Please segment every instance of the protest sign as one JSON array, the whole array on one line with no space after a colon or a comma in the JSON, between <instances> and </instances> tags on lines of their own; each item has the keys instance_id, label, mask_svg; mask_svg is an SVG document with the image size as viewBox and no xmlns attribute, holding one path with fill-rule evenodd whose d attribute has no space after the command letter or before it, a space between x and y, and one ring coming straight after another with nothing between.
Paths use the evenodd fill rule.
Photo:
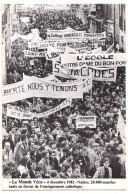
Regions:
<instances>
[{"instance_id":1,"label":"protest sign","mask_svg":"<svg viewBox=\"0 0 128 194\"><path fill-rule=\"evenodd\" d=\"M27 57L33 57L31 58L36 57L45 57L46 52L45 51L41 52L37 52L28 50L24 50L24 56Z\"/></svg>"},{"instance_id":2,"label":"protest sign","mask_svg":"<svg viewBox=\"0 0 128 194\"><path fill-rule=\"evenodd\" d=\"M53 73L54 75L66 78L73 79L80 79L84 78L83 79L87 78L90 74L92 74L93 80L100 81L116 81L116 75L117 71L116 67L104 68L98 68L85 65L81 66L78 68L73 67L69 68L70 67L63 66L59 63L53 63ZM74 66L76 65L75 63Z\"/></svg>"},{"instance_id":3,"label":"protest sign","mask_svg":"<svg viewBox=\"0 0 128 194\"><path fill-rule=\"evenodd\" d=\"M10 117L18 119L32 119L34 116L32 112L25 112L25 110L22 110L20 107L14 106L10 104L8 104L7 107L7 116Z\"/></svg>"},{"instance_id":4,"label":"protest sign","mask_svg":"<svg viewBox=\"0 0 128 194\"><path fill-rule=\"evenodd\" d=\"M61 50L57 49L54 47L48 46L47 54L46 55L46 59L49 60L60 61L61 53L63 53Z\"/></svg>"},{"instance_id":5,"label":"protest sign","mask_svg":"<svg viewBox=\"0 0 128 194\"><path fill-rule=\"evenodd\" d=\"M58 39L64 39L75 38L79 39L77 38L94 38L98 37L99 39L106 38L106 32L98 33L87 33L84 31L67 32L58 32L60 33L56 32L52 32L48 31L47 35L47 39L52 39L50 40L55 39L53 40Z\"/></svg>"},{"instance_id":6,"label":"protest sign","mask_svg":"<svg viewBox=\"0 0 128 194\"><path fill-rule=\"evenodd\" d=\"M72 100L73 99L66 99L66 100L61 103L61 104L50 110L42 113L38 113L37 117L39 118L46 117L58 111L59 111L64 108L68 106L71 106Z\"/></svg>"},{"instance_id":7,"label":"protest sign","mask_svg":"<svg viewBox=\"0 0 128 194\"><path fill-rule=\"evenodd\" d=\"M101 54L88 54L84 53L86 54L62 54L61 57L61 61L62 65L71 68L75 67L75 68L79 67L78 68L83 65L86 65L96 67L114 67L114 66L118 67L122 66L126 66L126 54L124 53L113 53L107 54L109 53Z\"/></svg>"},{"instance_id":8,"label":"protest sign","mask_svg":"<svg viewBox=\"0 0 128 194\"><path fill-rule=\"evenodd\" d=\"M35 77L31 77L33 78L28 78L28 80L24 80L13 84L7 85L6 84L3 88L3 103L8 103L13 102L24 99L34 97L39 97L58 98L81 98L83 97L82 84L79 80L78 82L77 80L71 83L56 83L42 80Z\"/></svg>"},{"instance_id":9,"label":"protest sign","mask_svg":"<svg viewBox=\"0 0 128 194\"><path fill-rule=\"evenodd\" d=\"M10 104L7 105L7 116L10 117L16 118L19 119L33 119L34 117L41 118L46 117L58 111L59 111L64 108L68 106L71 106L72 99L67 99L60 104L52 109L51 109L48 111L41 113L37 113L27 112L19 107L18 106L14 106Z\"/></svg>"},{"instance_id":10,"label":"protest sign","mask_svg":"<svg viewBox=\"0 0 128 194\"><path fill-rule=\"evenodd\" d=\"M85 128L87 126L90 128L96 128L96 116L78 116L76 120L76 127L79 128Z\"/></svg>"}]
</instances>

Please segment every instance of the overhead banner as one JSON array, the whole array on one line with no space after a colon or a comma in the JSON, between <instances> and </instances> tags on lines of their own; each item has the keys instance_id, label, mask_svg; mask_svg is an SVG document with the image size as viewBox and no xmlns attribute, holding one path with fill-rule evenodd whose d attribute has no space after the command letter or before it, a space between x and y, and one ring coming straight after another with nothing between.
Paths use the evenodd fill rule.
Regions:
<instances>
[{"instance_id":1,"label":"overhead banner","mask_svg":"<svg viewBox=\"0 0 128 194\"><path fill-rule=\"evenodd\" d=\"M126 54L124 53L118 53L102 54L95 54L91 53L93 54L62 54L61 57L61 62L63 65L64 66L71 68L75 67L75 68L79 67L78 68L84 65L96 67L115 67L126 66Z\"/></svg>"},{"instance_id":2,"label":"overhead banner","mask_svg":"<svg viewBox=\"0 0 128 194\"><path fill-rule=\"evenodd\" d=\"M55 33L48 31L47 34L47 39L52 39L50 40L55 39L62 39L77 38L100 38L98 39L106 38L106 32L98 33L87 33L84 31L67 32L61 32L63 33L58 32L60 33L55 32Z\"/></svg>"},{"instance_id":3,"label":"overhead banner","mask_svg":"<svg viewBox=\"0 0 128 194\"><path fill-rule=\"evenodd\" d=\"M46 53L47 52L42 51L44 52L36 52L28 50L24 50L24 56L27 57L32 57L30 58L37 57L45 57Z\"/></svg>"},{"instance_id":4,"label":"overhead banner","mask_svg":"<svg viewBox=\"0 0 128 194\"><path fill-rule=\"evenodd\" d=\"M73 67L69 68L65 66L63 66L59 63L53 63L53 74L56 76L58 76L71 79L84 79L91 75L92 75L92 79L96 81L116 81L117 68L116 67L104 68L99 68L93 67L89 66L91 67L85 65L81 66L78 68Z\"/></svg>"},{"instance_id":5,"label":"overhead banner","mask_svg":"<svg viewBox=\"0 0 128 194\"><path fill-rule=\"evenodd\" d=\"M82 89L83 87L81 82L77 80L71 83L57 83L46 81L36 78L32 77L31 80L29 77L28 80L24 80L13 84L5 85L3 87L3 95L2 93L3 99L3 103L8 103L17 101L22 100L27 98L36 97L58 98L81 98L83 97L83 93Z\"/></svg>"},{"instance_id":6,"label":"overhead banner","mask_svg":"<svg viewBox=\"0 0 128 194\"><path fill-rule=\"evenodd\" d=\"M38 113L26 112L26 111L21 109L20 107L14 106L10 104L7 105L7 115L8 117L12 117L18 119L33 119L34 117L41 118L46 117L52 114L57 112L58 111L59 111L64 108L68 106L71 106L72 99L67 99L60 104L54 108L48 111L42 113Z\"/></svg>"},{"instance_id":7,"label":"overhead banner","mask_svg":"<svg viewBox=\"0 0 128 194\"><path fill-rule=\"evenodd\" d=\"M96 128L96 116L78 116L76 120L76 128L84 128L88 126L90 128Z\"/></svg>"},{"instance_id":8,"label":"overhead banner","mask_svg":"<svg viewBox=\"0 0 128 194\"><path fill-rule=\"evenodd\" d=\"M86 51L98 48L98 41L97 39L87 40L89 39L78 40L80 39L75 39L69 40L71 39L64 40L60 40L62 39L54 41L50 40L40 41L34 42L30 42L29 40L28 45L28 47L29 49L36 48L45 50L48 49L49 46L56 48L54 49L59 49L64 52L67 46L70 47L74 49L76 49L77 52L82 53L86 52Z\"/></svg>"}]
</instances>

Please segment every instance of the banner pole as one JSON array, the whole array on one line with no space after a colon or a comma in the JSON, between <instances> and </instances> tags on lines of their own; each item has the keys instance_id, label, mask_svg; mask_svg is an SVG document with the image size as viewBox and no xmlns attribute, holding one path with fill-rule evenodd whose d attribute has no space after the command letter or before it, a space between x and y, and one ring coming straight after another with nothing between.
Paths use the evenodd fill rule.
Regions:
<instances>
[{"instance_id":1,"label":"banner pole","mask_svg":"<svg viewBox=\"0 0 128 194\"><path fill-rule=\"evenodd\" d=\"M33 108L35 105L35 97L33 97Z\"/></svg>"}]
</instances>

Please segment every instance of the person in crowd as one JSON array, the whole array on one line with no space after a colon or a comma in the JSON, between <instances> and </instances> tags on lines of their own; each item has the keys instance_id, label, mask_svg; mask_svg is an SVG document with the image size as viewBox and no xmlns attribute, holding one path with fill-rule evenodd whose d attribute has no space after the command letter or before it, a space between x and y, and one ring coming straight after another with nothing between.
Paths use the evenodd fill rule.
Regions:
<instances>
[{"instance_id":1,"label":"person in crowd","mask_svg":"<svg viewBox=\"0 0 128 194\"><path fill-rule=\"evenodd\" d=\"M10 142L6 142L4 146L3 153L3 164L5 164L13 160L14 158L12 149L10 147Z\"/></svg>"},{"instance_id":2,"label":"person in crowd","mask_svg":"<svg viewBox=\"0 0 128 194\"><path fill-rule=\"evenodd\" d=\"M97 170L100 166L100 161L99 160L95 160L95 165L89 172L89 177L92 178L93 178L93 177Z\"/></svg>"},{"instance_id":3,"label":"person in crowd","mask_svg":"<svg viewBox=\"0 0 128 194\"><path fill-rule=\"evenodd\" d=\"M98 168L97 169L97 170L94 175L93 178L112 178L112 169L109 167L110 163L109 159L108 158L104 158L102 162L103 164L104 165Z\"/></svg>"}]
</instances>

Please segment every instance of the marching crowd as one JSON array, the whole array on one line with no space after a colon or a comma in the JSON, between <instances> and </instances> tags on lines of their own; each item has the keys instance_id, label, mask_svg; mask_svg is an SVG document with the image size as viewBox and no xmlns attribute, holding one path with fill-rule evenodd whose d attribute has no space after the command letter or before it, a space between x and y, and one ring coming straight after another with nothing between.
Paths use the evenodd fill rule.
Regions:
<instances>
[{"instance_id":1,"label":"marching crowd","mask_svg":"<svg viewBox=\"0 0 128 194\"><path fill-rule=\"evenodd\" d=\"M3 140L2 144L3 148L3 176L6 178L126 178L125 159L125 142L122 141L120 133L117 131L118 113L119 108L125 121L126 120L125 105L125 67L120 67L117 71L117 78L116 82L101 82L93 81L93 86L91 92L84 94L83 99L73 99L71 106L63 109L44 118L34 118L30 120L21 120L9 117L6 116L7 105L3 105L3 118L2 122L3 128ZM27 48L27 42L21 39L13 41L12 48L12 56L7 65L7 84L15 83L23 79L23 73L30 76L45 77L52 72L52 62L45 59L47 58L35 58L33 59L24 57L23 49ZM34 12L28 13L31 18L30 22L27 26L21 22L21 34L25 34L29 33L31 29L36 28L40 29L40 35L44 40L46 37L46 29L48 28L56 30L70 27L76 30L86 30L80 19L66 12L59 11L59 13L51 12L40 13ZM63 101L62 99L33 98L15 102L10 104L12 104L19 107L27 112L34 112L39 113L47 111L55 107ZM81 129L76 128L76 119L77 115L96 116L96 128L92 129L88 127Z\"/></svg>"}]
</instances>

